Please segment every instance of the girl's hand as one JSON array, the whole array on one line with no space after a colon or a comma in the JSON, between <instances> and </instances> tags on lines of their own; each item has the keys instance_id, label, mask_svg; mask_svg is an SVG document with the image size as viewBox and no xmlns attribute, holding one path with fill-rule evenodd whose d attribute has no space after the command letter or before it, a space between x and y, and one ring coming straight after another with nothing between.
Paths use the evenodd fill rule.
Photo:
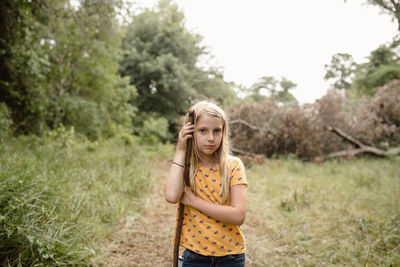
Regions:
<instances>
[{"instance_id":1,"label":"girl's hand","mask_svg":"<svg viewBox=\"0 0 400 267\"><path fill-rule=\"evenodd\" d=\"M186 186L182 195L181 199L181 203L183 203L185 205L192 206L193 201L196 197L192 191L191 191L190 187Z\"/></svg>"},{"instance_id":2,"label":"girl's hand","mask_svg":"<svg viewBox=\"0 0 400 267\"><path fill-rule=\"evenodd\" d=\"M187 144L187 140L190 138L192 138L194 130L194 125L189 122L190 123L185 124L179 133L178 138L177 150L184 151L186 152Z\"/></svg>"}]
</instances>

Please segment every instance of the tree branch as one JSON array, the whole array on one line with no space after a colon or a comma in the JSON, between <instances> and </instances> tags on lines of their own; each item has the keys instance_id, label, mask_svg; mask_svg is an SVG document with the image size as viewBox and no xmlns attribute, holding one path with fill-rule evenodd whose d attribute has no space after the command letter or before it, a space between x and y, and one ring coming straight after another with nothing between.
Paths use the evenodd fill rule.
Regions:
<instances>
[{"instance_id":1,"label":"tree branch","mask_svg":"<svg viewBox=\"0 0 400 267\"><path fill-rule=\"evenodd\" d=\"M230 123L231 125L238 124L242 124L253 130L263 133L268 134L268 133L276 137L276 135L272 130L263 128L260 128L249 123L248 122L241 119L236 119L238 120L231 120Z\"/></svg>"},{"instance_id":2,"label":"tree branch","mask_svg":"<svg viewBox=\"0 0 400 267\"><path fill-rule=\"evenodd\" d=\"M355 139L349 135L345 133L339 129L329 126L325 128L328 129L326 130L333 132L350 142L356 145L361 148L364 146L361 142Z\"/></svg>"},{"instance_id":3,"label":"tree branch","mask_svg":"<svg viewBox=\"0 0 400 267\"><path fill-rule=\"evenodd\" d=\"M331 153L327 156L328 158L341 157L353 157L359 154L364 153L368 153L383 157L388 156L389 156L389 153L385 151L372 146L368 146L363 144L362 143L351 136L342 131L342 130L328 126L326 129L338 135L353 144L354 144L360 148L357 149L347 150Z\"/></svg>"},{"instance_id":4,"label":"tree branch","mask_svg":"<svg viewBox=\"0 0 400 267\"><path fill-rule=\"evenodd\" d=\"M245 151L238 148L232 147L231 146L231 151L238 154L243 155L249 155L254 156L257 155L251 152Z\"/></svg>"}]
</instances>

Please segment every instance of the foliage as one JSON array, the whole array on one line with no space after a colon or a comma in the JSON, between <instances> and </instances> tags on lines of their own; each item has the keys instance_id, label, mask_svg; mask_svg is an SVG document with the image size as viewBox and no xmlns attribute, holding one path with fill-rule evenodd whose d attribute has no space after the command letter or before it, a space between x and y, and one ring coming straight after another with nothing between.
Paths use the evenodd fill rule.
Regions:
<instances>
[{"instance_id":1,"label":"foliage","mask_svg":"<svg viewBox=\"0 0 400 267\"><path fill-rule=\"evenodd\" d=\"M382 45L370 53L367 62L358 64L354 62L351 55L339 53L333 56L330 65L325 65L326 72L325 79L334 81L332 87L339 90L344 89L350 93L349 96L353 96L360 97L366 95L371 96L376 92L377 88L384 85L390 81L400 78L400 59L399 48L400 42L399 35L396 35L390 45ZM383 13L389 14L398 24L398 28L400 31L400 2L392 0L365 0L368 4L379 7Z\"/></svg>"},{"instance_id":2,"label":"foliage","mask_svg":"<svg viewBox=\"0 0 400 267\"><path fill-rule=\"evenodd\" d=\"M394 47L383 45L371 52L366 63L355 63L351 55L347 54L335 54L332 58L330 65L325 65L326 74L324 78L327 80L333 80L332 89L345 90L349 96L355 96L360 97L365 95L372 96L380 86L382 86L391 81L400 78L400 60L397 51L397 44Z\"/></svg>"},{"instance_id":3,"label":"foliage","mask_svg":"<svg viewBox=\"0 0 400 267\"><path fill-rule=\"evenodd\" d=\"M12 130L11 131L12 122L9 110L7 106L3 103L0 103L0 140L7 138L7 137L11 136Z\"/></svg>"},{"instance_id":4,"label":"foliage","mask_svg":"<svg viewBox=\"0 0 400 267\"><path fill-rule=\"evenodd\" d=\"M51 4L51 0L35 1L27 1L5 0L0 3L1 10L0 23L1 30L0 45L0 88L2 93L0 95L0 102L5 103L7 106L14 124L17 130L29 128L32 131L40 131L44 126L45 109L46 103L45 88L45 77L49 70L49 62L45 47L40 44L41 32L43 29L42 23L49 21L41 6Z\"/></svg>"},{"instance_id":5,"label":"foliage","mask_svg":"<svg viewBox=\"0 0 400 267\"><path fill-rule=\"evenodd\" d=\"M397 20L398 25L398 29L400 32L400 2L395 0L367 0L367 3L380 7L380 8L383 12L388 14L391 16L393 20Z\"/></svg>"},{"instance_id":6,"label":"foliage","mask_svg":"<svg viewBox=\"0 0 400 267\"><path fill-rule=\"evenodd\" d=\"M150 171L151 165L146 152L134 141L129 145L121 139L112 139L90 142L74 133L73 129L59 128L43 137L23 136L0 143L0 240L0 265L5 266L84 266L89 265L92 257L102 253L100 249L120 220L126 217L137 217L143 207L143 197L151 187Z\"/></svg>"},{"instance_id":7,"label":"foliage","mask_svg":"<svg viewBox=\"0 0 400 267\"><path fill-rule=\"evenodd\" d=\"M298 85L284 77L279 81L275 78L271 76L265 76L260 79L248 89L243 89L247 95L247 99L256 101L257 102L261 102L266 99L270 99L282 105L288 106L289 105L296 102L295 97L289 91L293 89Z\"/></svg>"},{"instance_id":8,"label":"foliage","mask_svg":"<svg viewBox=\"0 0 400 267\"><path fill-rule=\"evenodd\" d=\"M348 54L339 53L334 55L333 54L330 64L325 66L326 73L324 77L325 80L334 79L332 86L333 89L344 90L349 90L351 86L356 64L354 61L352 56Z\"/></svg>"},{"instance_id":9,"label":"foliage","mask_svg":"<svg viewBox=\"0 0 400 267\"><path fill-rule=\"evenodd\" d=\"M251 102L233 107L228 110L230 116L232 120L244 120L255 127L252 128L244 124L235 124L231 126L232 136L232 140L235 146L242 150L254 153L263 154L267 156L279 155L292 153L304 159L308 159L325 154L330 151L342 148L342 143L326 134L324 127L327 123L331 123L339 127L342 126L343 115L340 111L342 107L342 101L341 96L333 91L330 91L326 96L314 104L308 104L301 106L297 105L293 105L288 108L284 108L269 100L259 103Z\"/></svg>"},{"instance_id":10,"label":"foliage","mask_svg":"<svg viewBox=\"0 0 400 267\"><path fill-rule=\"evenodd\" d=\"M134 109L127 101L135 97L135 89L129 85L129 81L120 77L118 73L118 61L121 55L120 50L121 35L116 18L116 10L122 1L117 0L91 1L83 1L77 10L71 7L68 0L58 1L50 0L28 1L4 0L2 8L5 32L1 40L1 50L2 72L0 85L3 92L0 97L0 101L6 104L9 110L17 133L41 133L48 128L57 128L61 123L67 126L76 125L77 130L91 137L111 134L118 124L129 128ZM88 115L81 117L79 113L86 104L90 107L90 111L97 115ZM104 116L103 121L99 123L99 116ZM69 107L72 102L75 107Z\"/></svg>"},{"instance_id":11,"label":"foliage","mask_svg":"<svg viewBox=\"0 0 400 267\"><path fill-rule=\"evenodd\" d=\"M384 85L390 81L396 79L400 79L400 61L399 57L393 50L388 47L384 46L380 46L379 48L371 52L368 63L358 65L355 76L354 81L353 87L356 92L360 95L367 95L371 96L375 93L377 88Z\"/></svg>"},{"instance_id":12,"label":"foliage","mask_svg":"<svg viewBox=\"0 0 400 267\"><path fill-rule=\"evenodd\" d=\"M184 20L184 14L178 10L178 6L170 1L162 0L155 9L146 9L132 18L132 23L128 25L123 43L124 57L120 64L120 71L121 75L130 77L130 83L138 89L138 98L130 101L139 107L139 112L152 113L166 118L170 122L174 122L177 117L183 114L193 101L198 98L209 97L226 102L235 95L229 85L224 81L221 73L217 69L203 70L197 66L199 57L206 54L204 48L200 46L201 37L188 31L185 27Z\"/></svg>"},{"instance_id":13,"label":"foliage","mask_svg":"<svg viewBox=\"0 0 400 267\"><path fill-rule=\"evenodd\" d=\"M281 159L271 159L260 165L254 165L246 171L249 179L248 202L248 214L243 228L247 238L248 261L253 266L395 266L400 265L400 202L400 177L398 159L357 159L341 161L335 160L325 162L321 165L313 163L306 163L290 157Z\"/></svg>"},{"instance_id":14,"label":"foliage","mask_svg":"<svg viewBox=\"0 0 400 267\"><path fill-rule=\"evenodd\" d=\"M331 90L323 97L312 104L298 105L297 104L284 108L269 99L262 102L250 101L233 105L227 109L233 123L231 127L233 142L236 148L253 153L263 154L269 156L287 154L293 154L303 159L317 159L331 153L352 148L353 145L334 134L327 131L327 127L335 127L356 138L365 144L370 144L383 148L400 145L400 135L399 118L400 110L399 87L400 81L396 80L380 88L372 98L365 98L354 100L346 98L337 91Z\"/></svg>"},{"instance_id":15,"label":"foliage","mask_svg":"<svg viewBox=\"0 0 400 267\"><path fill-rule=\"evenodd\" d=\"M399 92L400 88L400 84L399 80L394 80L379 89L369 101L363 100L361 105L354 111L356 120L354 122L357 126L358 134L364 142L376 144L385 148L397 146L400 142L400 96Z\"/></svg>"},{"instance_id":16,"label":"foliage","mask_svg":"<svg viewBox=\"0 0 400 267\"><path fill-rule=\"evenodd\" d=\"M141 141L145 143L146 144L155 145L158 143L171 139L170 133L168 131L168 121L164 118L156 118L151 116L144 120L143 122L143 126L139 129L137 134L138 134L141 139Z\"/></svg>"}]
</instances>

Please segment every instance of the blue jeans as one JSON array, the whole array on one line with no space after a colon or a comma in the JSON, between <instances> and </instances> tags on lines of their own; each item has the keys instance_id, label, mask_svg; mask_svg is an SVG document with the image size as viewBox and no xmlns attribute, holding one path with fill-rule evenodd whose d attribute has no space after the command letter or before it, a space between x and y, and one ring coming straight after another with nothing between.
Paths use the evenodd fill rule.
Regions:
<instances>
[{"instance_id":1,"label":"blue jeans","mask_svg":"<svg viewBox=\"0 0 400 267\"><path fill-rule=\"evenodd\" d=\"M183 252L183 262L182 267L245 267L245 254L238 254L222 256L204 256L187 249Z\"/></svg>"}]
</instances>

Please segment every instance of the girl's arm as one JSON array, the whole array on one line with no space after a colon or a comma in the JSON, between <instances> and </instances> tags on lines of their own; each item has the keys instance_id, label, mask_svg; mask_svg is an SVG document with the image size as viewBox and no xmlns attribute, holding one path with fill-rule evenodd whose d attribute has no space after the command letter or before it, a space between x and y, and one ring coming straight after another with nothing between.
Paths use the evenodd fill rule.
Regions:
<instances>
[{"instance_id":1,"label":"girl's arm","mask_svg":"<svg viewBox=\"0 0 400 267\"><path fill-rule=\"evenodd\" d=\"M194 195L188 186L185 188L185 192L182 197L181 201L184 205L188 205L193 207L197 209L203 213L211 217L229 224L240 225L244 222L246 215L246 210L247 206L246 201L246 186L242 184L232 186L230 194L231 196L231 202L230 206L226 206L212 203L204 200Z\"/></svg>"},{"instance_id":2,"label":"girl's arm","mask_svg":"<svg viewBox=\"0 0 400 267\"><path fill-rule=\"evenodd\" d=\"M178 203L182 195L183 189L183 178L184 168L185 162L185 158L187 143L187 139L192 138L192 134L194 130L194 125L188 122L182 129L179 134L177 146L175 156L172 163L167 177L164 186L164 191L166 199L169 203Z\"/></svg>"}]
</instances>

